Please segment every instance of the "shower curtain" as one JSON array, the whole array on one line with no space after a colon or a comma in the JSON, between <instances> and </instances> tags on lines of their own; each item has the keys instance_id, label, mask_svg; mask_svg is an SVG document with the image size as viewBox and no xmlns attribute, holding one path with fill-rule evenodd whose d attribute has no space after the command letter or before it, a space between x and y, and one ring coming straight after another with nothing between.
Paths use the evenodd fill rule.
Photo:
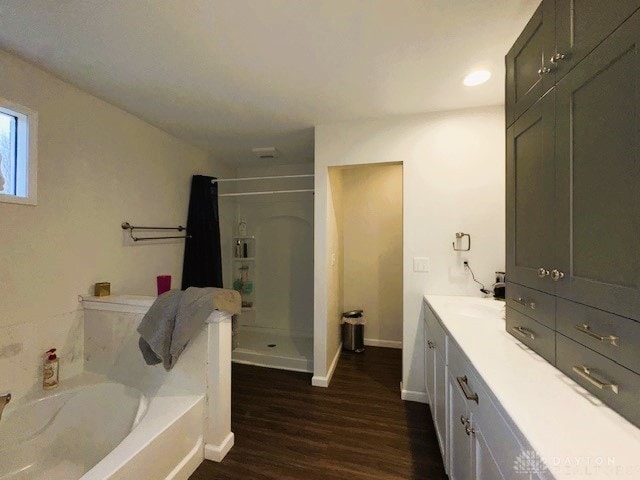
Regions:
<instances>
[{"instance_id":1,"label":"shower curtain","mask_svg":"<svg viewBox=\"0 0 640 480\"><path fill-rule=\"evenodd\" d=\"M183 291L189 287L215 287L222 288L222 266L217 184L212 182L217 178L198 175L194 175L192 179L187 225L187 232L190 237L186 239L183 267L182 284Z\"/></svg>"}]
</instances>

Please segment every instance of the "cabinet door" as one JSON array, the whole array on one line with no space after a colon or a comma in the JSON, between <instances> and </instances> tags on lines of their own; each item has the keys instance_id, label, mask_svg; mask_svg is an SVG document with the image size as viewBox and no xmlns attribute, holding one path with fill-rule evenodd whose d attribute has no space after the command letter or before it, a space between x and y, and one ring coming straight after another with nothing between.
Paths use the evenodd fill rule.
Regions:
<instances>
[{"instance_id":1,"label":"cabinet door","mask_svg":"<svg viewBox=\"0 0 640 480\"><path fill-rule=\"evenodd\" d=\"M554 284L550 279L548 273L556 262L555 201L555 163L554 156L555 93L553 89L534 105L507 130L506 158L507 180L507 277L510 281L536 289L554 293Z\"/></svg>"},{"instance_id":2,"label":"cabinet door","mask_svg":"<svg viewBox=\"0 0 640 480\"><path fill-rule=\"evenodd\" d=\"M640 0L616 0L612 2L606 2L599 0L555 0L556 6L556 39L558 59L550 58L547 67L552 68L556 67L556 81L558 81L576 65L640 7Z\"/></svg>"},{"instance_id":3,"label":"cabinet door","mask_svg":"<svg viewBox=\"0 0 640 480\"><path fill-rule=\"evenodd\" d=\"M514 121L550 89L555 83L555 75L551 72L545 74L542 70L549 57L555 53L555 23L554 0L544 0L533 16L506 56L506 113L507 125L511 125Z\"/></svg>"},{"instance_id":4,"label":"cabinet door","mask_svg":"<svg viewBox=\"0 0 640 480\"><path fill-rule=\"evenodd\" d=\"M640 12L637 12L564 77L557 87L557 118L556 157L557 161L558 235L562 240L556 275L558 296L634 319L640 319L640 254L638 241L640 233Z\"/></svg>"},{"instance_id":5,"label":"cabinet door","mask_svg":"<svg viewBox=\"0 0 640 480\"><path fill-rule=\"evenodd\" d=\"M435 387L434 404L435 411L434 420L437 435L443 457L445 460L445 469L447 469L446 460L447 456L445 447L447 441L446 432L446 425L447 421L446 410L447 375L444 357L444 350L438 350L436 345L434 358L435 362L435 374L434 383Z\"/></svg>"},{"instance_id":6,"label":"cabinet door","mask_svg":"<svg viewBox=\"0 0 640 480\"><path fill-rule=\"evenodd\" d=\"M489 479L494 480L498 480L504 478L481 430L480 430L477 425L474 428L474 432L473 436L474 440L475 460L474 470L476 479L481 480Z\"/></svg>"},{"instance_id":7,"label":"cabinet door","mask_svg":"<svg viewBox=\"0 0 640 480\"><path fill-rule=\"evenodd\" d=\"M435 367L435 353L433 339L425 320L424 326L425 342L425 363L424 367L425 371L424 378L425 376L425 386L429 404L434 421L436 413L435 408L435 387L434 383Z\"/></svg>"},{"instance_id":8,"label":"cabinet door","mask_svg":"<svg viewBox=\"0 0 640 480\"><path fill-rule=\"evenodd\" d=\"M466 400L462 392L455 379L449 376L448 384L449 412L449 478L452 480L470 480L474 478L473 474L472 439L471 434L467 430L471 420L469 411L466 404Z\"/></svg>"}]
</instances>

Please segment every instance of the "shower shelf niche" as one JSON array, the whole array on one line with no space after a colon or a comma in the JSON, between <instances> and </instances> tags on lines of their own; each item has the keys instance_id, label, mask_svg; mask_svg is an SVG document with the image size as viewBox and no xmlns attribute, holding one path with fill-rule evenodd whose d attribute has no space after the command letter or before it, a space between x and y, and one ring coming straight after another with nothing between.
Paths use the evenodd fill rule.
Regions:
<instances>
[{"instance_id":1,"label":"shower shelf niche","mask_svg":"<svg viewBox=\"0 0 640 480\"><path fill-rule=\"evenodd\" d=\"M234 288L241 294L242 302L242 312L248 313L255 311L255 302L254 298L255 286L254 282L256 261L255 253L256 251L255 236L233 236L232 247L233 247L232 258L232 268L234 279ZM241 246L241 252L244 252L244 245L246 244L248 257L240 257L236 256L236 246L239 242Z\"/></svg>"}]
</instances>

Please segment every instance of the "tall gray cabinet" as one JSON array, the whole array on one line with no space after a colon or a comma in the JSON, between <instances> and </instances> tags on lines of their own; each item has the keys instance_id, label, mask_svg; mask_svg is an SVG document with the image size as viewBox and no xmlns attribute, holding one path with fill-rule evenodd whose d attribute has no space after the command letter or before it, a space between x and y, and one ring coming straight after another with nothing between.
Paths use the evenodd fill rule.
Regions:
<instances>
[{"instance_id":1,"label":"tall gray cabinet","mask_svg":"<svg viewBox=\"0 0 640 480\"><path fill-rule=\"evenodd\" d=\"M640 0L618 0L612 3L593 0L544 0L506 57L507 181L507 330L635 424L640 425L640 315L640 12Z\"/></svg>"}]
</instances>

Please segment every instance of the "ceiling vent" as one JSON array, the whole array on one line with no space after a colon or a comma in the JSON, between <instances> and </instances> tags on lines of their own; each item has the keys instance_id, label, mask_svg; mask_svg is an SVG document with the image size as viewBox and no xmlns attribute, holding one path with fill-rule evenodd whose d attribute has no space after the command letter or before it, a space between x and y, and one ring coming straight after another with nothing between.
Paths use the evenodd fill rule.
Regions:
<instances>
[{"instance_id":1,"label":"ceiling vent","mask_svg":"<svg viewBox=\"0 0 640 480\"><path fill-rule=\"evenodd\" d=\"M255 156L262 159L266 159L279 158L281 155L279 151L274 147L263 147L259 148L253 148L252 151Z\"/></svg>"}]
</instances>

